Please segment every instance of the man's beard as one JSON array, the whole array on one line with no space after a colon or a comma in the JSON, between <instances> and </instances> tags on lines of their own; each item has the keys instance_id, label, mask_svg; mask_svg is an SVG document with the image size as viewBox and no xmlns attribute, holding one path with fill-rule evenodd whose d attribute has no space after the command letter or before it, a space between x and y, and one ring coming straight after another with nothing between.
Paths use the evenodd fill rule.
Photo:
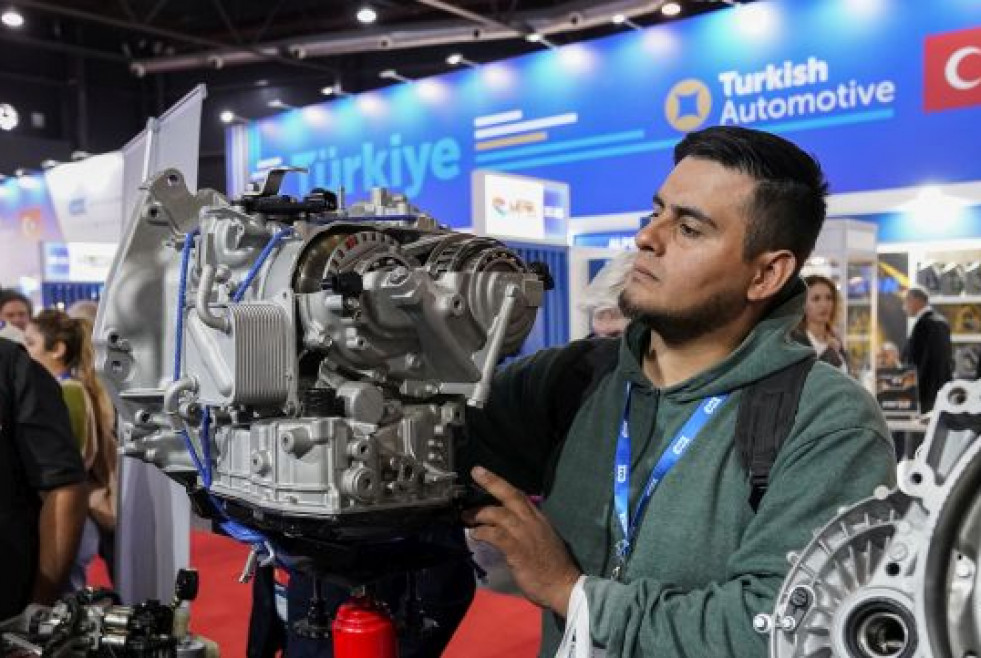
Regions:
<instances>
[{"instance_id":1,"label":"man's beard","mask_svg":"<svg viewBox=\"0 0 981 658\"><path fill-rule=\"evenodd\" d=\"M632 298L627 289L623 289L619 297L619 307L624 316L633 320L638 320L661 337L664 342L670 345L681 344L698 338L727 324L737 317L745 307L745 300L734 293L719 292L715 294L699 307L677 311L668 311L657 309L646 308Z\"/></svg>"}]
</instances>

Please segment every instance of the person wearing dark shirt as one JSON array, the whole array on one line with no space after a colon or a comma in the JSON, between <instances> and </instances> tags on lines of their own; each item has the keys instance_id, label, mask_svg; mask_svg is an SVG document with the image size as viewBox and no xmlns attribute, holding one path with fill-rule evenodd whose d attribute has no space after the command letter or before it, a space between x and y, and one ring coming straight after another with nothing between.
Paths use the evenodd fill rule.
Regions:
<instances>
[{"instance_id":1,"label":"person wearing dark shirt","mask_svg":"<svg viewBox=\"0 0 981 658\"><path fill-rule=\"evenodd\" d=\"M0 338L0 553L3 563L0 573L0 620L16 616L30 603L51 604L57 598L66 579L77 549L86 510L85 473L80 454L72 437L67 411L57 382L16 343Z\"/></svg>"},{"instance_id":2,"label":"person wearing dark shirt","mask_svg":"<svg viewBox=\"0 0 981 658\"><path fill-rule=\"evenodd\" d=\"M937 395L941 387L952 379L952 347L949 324L946 319L929 305L929 296L923 288L913 287L907 291L904 302L904 308L908 316L916 319L903 353L903 362L915 367L917 371L920 411L926 413L932 409Z\"/></svg>"}]
</instances>

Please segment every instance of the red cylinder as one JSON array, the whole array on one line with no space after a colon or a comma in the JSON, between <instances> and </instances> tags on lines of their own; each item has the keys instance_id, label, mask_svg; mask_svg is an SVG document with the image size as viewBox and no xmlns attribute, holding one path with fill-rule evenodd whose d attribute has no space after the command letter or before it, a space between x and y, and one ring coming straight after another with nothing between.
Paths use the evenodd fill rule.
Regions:
<instances>
[{"instance_id":1,"label":"red cylinder","mask_svg":"<svg viewBox=\"0 0 981 658\"><path fill-rule=\"evenodd\" d=\"M335 658L398 658L398 649L396 632L393 620L383 608L366 598L353 598L337 609L333 625L333 645Z\"/></svg>"}]
</instances>

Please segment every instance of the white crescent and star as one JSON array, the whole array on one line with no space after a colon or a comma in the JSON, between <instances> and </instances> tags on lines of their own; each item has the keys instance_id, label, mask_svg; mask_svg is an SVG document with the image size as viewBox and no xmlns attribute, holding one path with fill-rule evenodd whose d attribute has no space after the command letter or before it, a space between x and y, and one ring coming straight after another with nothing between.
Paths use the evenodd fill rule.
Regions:
<instances>
[{"instance_id":1,"label":"white crescent and star","mask_svg":"<svg viewBox=\"0 0 981 658\"><path fill-rule=\"evenodd\" d=\"M966 79L960 75L959 68L963 60L972 55L981 57L981 47L973 46L966 46L957 50L951 55L946 64L944 70L946 80L951 87L958 90L964 91L981 85L981 76L971 79Z\"/></svg>"}]
</instances>

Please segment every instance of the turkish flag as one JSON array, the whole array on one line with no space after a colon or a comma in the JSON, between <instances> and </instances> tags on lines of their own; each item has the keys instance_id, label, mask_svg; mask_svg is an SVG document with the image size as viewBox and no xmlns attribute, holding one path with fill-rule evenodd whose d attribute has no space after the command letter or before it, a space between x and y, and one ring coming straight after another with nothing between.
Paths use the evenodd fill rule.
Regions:
<instances>
[{"instance_id":1,"label":"turkish flag","mask_svg":"<svg viewBox=\"0 0 981 658\"><path fill-rule=\"evenodd\" d=\"M929 112L977 105L981 105L981 27L934 35L927 37L925 45L925 69L924 110Z\"/></svg>"}]
</instances>

